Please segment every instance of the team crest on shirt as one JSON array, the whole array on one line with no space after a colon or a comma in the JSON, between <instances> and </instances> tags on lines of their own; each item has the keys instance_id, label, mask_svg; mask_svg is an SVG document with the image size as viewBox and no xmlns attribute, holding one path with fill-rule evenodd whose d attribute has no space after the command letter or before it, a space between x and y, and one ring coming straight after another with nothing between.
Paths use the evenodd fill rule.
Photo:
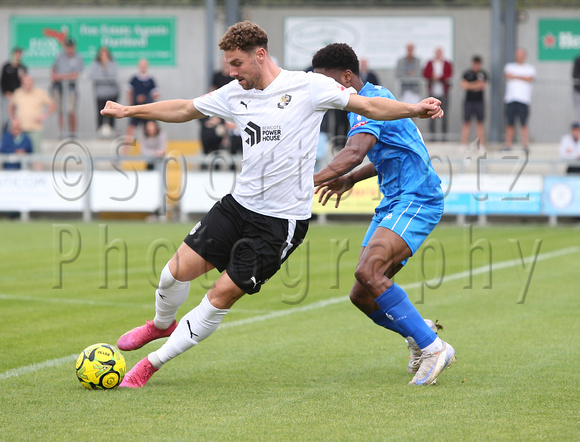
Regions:
<instances>
[{"instance_id":1,"label":"team crest on shirt","mask_svg":"<svg viewBox=\"0 0 580 442\"><path fill-rule=\"evenodd\" d=\"M290 102L291 102L292 96L288 94L286 94L281 97L277 105L279 109L284 109L289 106Z\"/></svg>"}]
</instances>

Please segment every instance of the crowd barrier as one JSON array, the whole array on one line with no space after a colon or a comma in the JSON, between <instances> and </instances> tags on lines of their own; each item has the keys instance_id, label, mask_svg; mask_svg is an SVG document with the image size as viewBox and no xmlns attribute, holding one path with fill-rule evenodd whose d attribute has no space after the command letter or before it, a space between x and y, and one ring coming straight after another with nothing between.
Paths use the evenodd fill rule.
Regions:
<instances>
[{"instance_id":1,"label":"crowd barrier","mask_svg":"<svg viewBox=\"0 0 580 442\"><path fill-rule=\"evenodd\" d=\"M210 162L202 156L174 158L169 157L157 162L153 170L140 170L132 166L145 158L133 157L130 162L119 161L118 157L90 157L90 161L68 160L48 168L45 158L33 155L26 158L23 170L0 170L0 212L17 212L22 220L27 220L36 214L49 213L77 213L86 222L104 213L140 213L164 216L171 212L173 219L186 221L195 214L204 214L224 195L231 192L235 185L239 166L237 160ZM467 217L476 217L484 224L487 216L543 216L549 219L550 224L555 225L559 217L580 217L580 175L481 173L460 172L442 175L442 186L445 196L445 215L456 216L460 223ZM327 215L371 215L382 197L375 178L357 184L348 194L343 195L339 207L334 208L334 200L322 207L316 194L313 199L313 213L323 218ZM98 170L98 164L109 164L108 170ZM15 158L0 156L0 162ZM558 168L543 162L549 170Z\"/></svg>"}]
</instances>

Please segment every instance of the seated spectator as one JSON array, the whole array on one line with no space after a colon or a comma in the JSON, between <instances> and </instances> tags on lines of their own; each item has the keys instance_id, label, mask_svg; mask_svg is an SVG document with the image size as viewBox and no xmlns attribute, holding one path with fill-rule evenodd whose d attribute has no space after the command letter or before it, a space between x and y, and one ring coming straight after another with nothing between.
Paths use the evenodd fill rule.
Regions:
<instances>
[{"instance_id":1,"label":"seated spectator","mask_svg":"<svg viewBox=\"0 0 580 442\"><path fill-rule=\"evenodd\" d=\"M572 124L570 132L562 136L560 143L559 150L560 158L569 161L580 162L580 123L576 122ZM567 174L576 174L580 173L580 165L570 164L567 169Z\"/></svg>"},{"instance_id":2,"label":"seated spectator","mask_svg":"<svg viewBox=\"0 0 580 442\"><path fill-rule=\"evenodd\" d=\"M217 150L224 149L227 145L227 129L223 120L217 117L206 117L199 120L201 124L201 132L200 136L202 144L203 152L206 155Z\"/></svg>"},{"instance_id":3,"label":"seated spectator","mask_svg":"<svg viewBox=\"0 0 580 442\"><path fill-rule=\"evenodd\" d=\"M154 160L147 162L147 170L153 170L155 167L156 159L162 158L166 154L167 138L166 132L162 131L157 121L149 120L144 125L142 134L139 138L140 154L146 157L150 157Z\"/></svg>"},{"instance_id":4,"label":"seated spectator","mask_svg":"<svg viewBox=\"0 0 580 442\"><path fill-rule=\"evenodd\" d=\"M241 135L239 130L236 124L226 121L225 122L225 126L227 130L228 136L229 150L232 155L242 154L243 150L243 145Z\"/></svg>"},{"instance_id":5,"label":"seated spectator","mask_svg":"<svg viewBox=\"0 0 580 442\"><path fill-rule=\"evenodd\" d=\"M30 138L24 133L22 131L20 124L18 120L12 120L10 126L10 130L4 133L2 137L2 141L0 147L0 153L5 154L23 155L32 153L32 144ZM21 169L21 162L7 161L3 163L3 168L7 170L17 170Z\"/></svg>"},{"instance_id":6,"label":"seated spectator","mask_svg":"<svg viewBox=\"0 0 580 442\"><path fill-rule=\"evenodd\" d=\"M220 170L224 164L228 166L230 170L235 170L236 166L233 158L229 154L235 155L243 150L241 137L233 124L217 117L206 117L199 120L201 124L201 132L200 137L201 139L203 152L206 157L201 166L202 170L213 169Z\"/></svg>"}]
</instances>

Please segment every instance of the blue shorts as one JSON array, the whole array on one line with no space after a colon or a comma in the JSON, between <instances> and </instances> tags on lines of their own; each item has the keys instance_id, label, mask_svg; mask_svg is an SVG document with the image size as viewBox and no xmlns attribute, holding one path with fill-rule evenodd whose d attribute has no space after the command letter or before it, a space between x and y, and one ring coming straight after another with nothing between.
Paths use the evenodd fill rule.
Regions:
<instances>
[{"instance_id":1,"label":"blue shorts","mask_svg":"<svg viewBox=\"0 0 580 442\"><path fill-rule=\"evenodd\" d=\"M378 226L383 227L392 231L401 237L407 244L414 255L426 238L432 231L440 221L443 211L444 204L442 195L441 198L436 198L428 200L421 199L413 200L405 199L394 201L389 204L382 207L375 213L362 243L362 247L366 247ZM400 264L405 264L407 259Z\"/></svg>"}]
</instances>

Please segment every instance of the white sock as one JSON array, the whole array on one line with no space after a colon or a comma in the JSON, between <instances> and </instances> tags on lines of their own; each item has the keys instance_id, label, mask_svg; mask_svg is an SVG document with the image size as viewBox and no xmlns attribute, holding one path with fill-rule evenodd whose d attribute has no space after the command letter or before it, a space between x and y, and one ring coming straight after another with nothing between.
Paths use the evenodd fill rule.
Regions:
<instances>
[{"instance_id":1,"label":"white sock","mask_svg":"<svg viewBox=\"0 0 580 442\"><path fill-rule=\"evenodd\" d=\"M159 369L163 366L163 364L160 360L156 353L157 352L151 352L147 357L149 361L153 366L154 368Z\"/></svg>"},{"instance_id":2,"label":"white sock","mask_svg":"<svg viewBox=\"0 0 580 442\"><path fill-rule=\"evenodd\" d=\"M219 309L214 307L210 302L206 295L198 306L185 315L180 321L177 327L163 346L156 351L154 356L149 355L150 362L157 368L155 364L161 364L160 366L197 344L211 335L219 326L223 318L230 309Z\"/></svg>"},{"instance_id":3,"label":"white sock","mask_svg":"<svg viewBox=\"0 0 580 442\"><path fill-rule=\"evenodd\" d=\"M159 286L155 293L155 305L156 313L154 319L154 325L160 329L167 329L171 324L175 320L178 308L185 302L188 296L190 285L189 281L184 282L176 280L171 273L169 269L169 262L163 269L160 276Z\"/></svg>"},{"instance_id":4,"label":"white sock","mask_svg":"<svg viewBox=\"0 0 580 442\"><path fill-rule=\"evenodd\" d=\"M433 342L426 347L421 349L422 351L426 351L432 353L436 353L442 350L443 348L443 342L438 336Z\"/></svg>"}]
</instances>

